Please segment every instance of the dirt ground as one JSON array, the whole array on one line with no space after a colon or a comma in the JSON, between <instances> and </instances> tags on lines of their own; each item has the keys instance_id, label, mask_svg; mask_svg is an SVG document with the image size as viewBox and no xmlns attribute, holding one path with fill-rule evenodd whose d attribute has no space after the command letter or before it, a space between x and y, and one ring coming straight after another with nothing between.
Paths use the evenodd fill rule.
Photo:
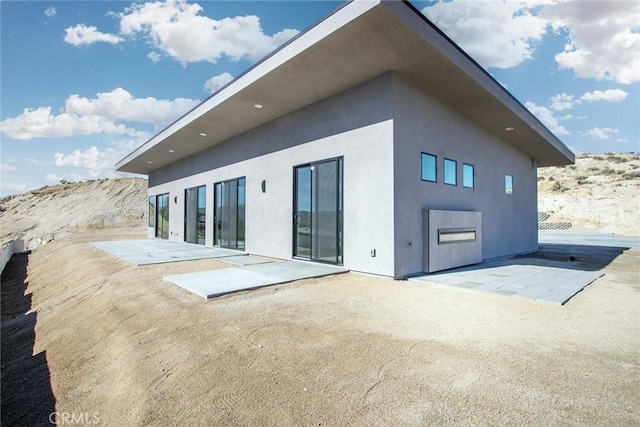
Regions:
<instances>
[{"instance_id":1,"label":"dirt ground","mask_svg":"<svg viewBox=\"0 0 640 427\"><path fill-rule=\"evenodd\" d=\"M470 291L350 273L244 292L206 301L161 279L163 275L231 266L220 261L208 260L135 267L93 248L86 242L131 237L126 231L106 230L73 234L40 247L24 257L14 257L3 276L2 351L2 425L49 425L49 414L55 411L59 425L86 424L113 426L242 425L366 426L375 425L640 425L640 301L640 250L628 250L603 269L606 274L563 306Z\"/></svg>"}]
</instances>

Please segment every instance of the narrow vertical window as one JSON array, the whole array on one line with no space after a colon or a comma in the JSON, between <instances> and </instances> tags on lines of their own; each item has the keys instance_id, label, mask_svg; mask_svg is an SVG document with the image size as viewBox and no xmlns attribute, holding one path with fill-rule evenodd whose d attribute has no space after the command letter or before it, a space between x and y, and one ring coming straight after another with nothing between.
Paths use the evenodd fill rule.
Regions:
<instances>
[{"instance_id":1,"label":"narrow vertical window","mask_svg":"<svg viewBox=\"0 0 640 427\"><path fill-rule=\"evenodd\" d=\"M156 197L154 196L149 196L148 201L149 206L148 207L148 226L151 227L155 228L156 214Z\"/></svg>"},{"instance_id":2,"label":"narrow vertical window","mask_svg":"<svg viewBox=\"0 0 640 427\"><path fill-rule=\"evenodd\" d=\"M436 167L437 157L430 154L422 153L421 162L421 179L424 181L433 182L437 182L437 171Z\"/></svg>"},{"instance_id":3,"label":"narrow vertical window","mask_svg":"<svg viewBox=\"0 0 640 427\"><path fill-rule=\"evenodd\" d=\"M505 174L505 193L508 194L512 194L513 192L513 178L512 176L507 174L506 176Z\"/></svg>"},{"instance_id":4,"label":"narrow vertical window","mask_svg":"<svg viewBox=\"0 0 640 427\"><path fill-rule=\"evenodd\" d=\"M463 187L470 188L474 188L474 166L470 164L463 163L462 168L462 177Z\"/></svg>"},{"instance_id":5,"label":"narrow vertical window","mask_svg":"<svg viewBox=\"0 0 640 427\"><path fill-rule=\"evenodd\" d=\"M444 183L450 185L457 185L457 161L444 158Z\"/></svg>"},{"instance_id":6,"label":"narrow vertical window","mask_svg":"<svg viewBox=\"0 0 640 427\"><path fill-rule=\"evenodd\" d=\"M246 197L245 188L245 177L214 183L214 239L215 245L226 248L244 250L245 248L245 201Z\"/></svg>"}]
</instances>

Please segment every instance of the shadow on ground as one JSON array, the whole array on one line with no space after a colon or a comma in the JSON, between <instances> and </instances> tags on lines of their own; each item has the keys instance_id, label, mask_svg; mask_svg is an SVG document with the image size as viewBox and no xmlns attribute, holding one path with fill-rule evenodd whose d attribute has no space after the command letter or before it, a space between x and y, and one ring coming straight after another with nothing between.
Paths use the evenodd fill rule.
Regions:
<instances>
[{"instance_id":1,"label":"shadow on ground","mask_svg":"<svg viewBox=\"0 0 640 427\"><path fill-rule=\"evenodd\" d=\"M14 254L3 271L1 279L1 349L1 425L12 426L52 426L49 418L55 411L56 400L51 387L50 374L45 351L33 355L35 340L35 328L37 320L37 312L28 313L31 308L31 294L25 295L27 285L27 269L29 254Z\"/></svg>"},{"instance_id":2,"label":"shadow on ground","mask_svg":"<svg viewBox=\"0 0 640 427\"><path fill-rule=\"evenodd\" d=\"M630 249L629 247L597 246L553 243L540 244L537 252L530 254L518 256L510 263L523 265L532 264L537 265L543 261L545 265L584 271L599 271L608 265L624 252Z\"/></svg>"}]
</instances>

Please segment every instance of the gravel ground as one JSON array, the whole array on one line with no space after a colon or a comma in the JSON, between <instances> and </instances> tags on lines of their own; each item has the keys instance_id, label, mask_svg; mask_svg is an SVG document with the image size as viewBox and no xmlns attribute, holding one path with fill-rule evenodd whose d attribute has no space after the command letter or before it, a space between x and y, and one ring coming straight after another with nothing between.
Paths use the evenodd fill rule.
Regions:
<instances>
[{"instance_id":1,"label":"gravel ground","mask_svg":"<svg viewBox=\"0 0 640 427\"><path fill-rule=\"evenodd\" d=\"M90 241L127 238L127 231L105 230L73 234L37 248L31 254L13 258L2 278L2 425L48 425L51 411L60 424L81 420L104 426L168 425L439 425L640 425L640 276L640 249L627 250L602 269L607 274L570 300L565 306L351 273L244 292L206 301L161 279L165 275L230 266L220 261L208 260L139 267L131 266L88 245Z\"/></svg>"}]
</instances>

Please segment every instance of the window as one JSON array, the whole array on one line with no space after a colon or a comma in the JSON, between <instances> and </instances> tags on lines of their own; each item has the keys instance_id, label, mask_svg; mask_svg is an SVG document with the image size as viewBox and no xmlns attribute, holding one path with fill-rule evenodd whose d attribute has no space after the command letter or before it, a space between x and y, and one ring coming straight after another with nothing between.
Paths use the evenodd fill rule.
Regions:
<instances>
[{"instance_id":1,"label":"window","mask_svg":"<svg viewBox=\"0 0 640 427\"><path fill-rule=\"evenodd\" d=\"M474 166L470 164L463 163L462 168L462 179L463 187L470 188L474 188Z\"/></svg>"},{"instance_id":2,"label":"window","mask_svg":"<svg viewBox=\"0 0 640 427\"><path fill-rule=\"evenodd\" d=\"M155 228L156 214L156 197L154 196L149 196L148 201L149 204L148 209L148 226L151 227Z\"/></svg>"},{"instance_id":3,"label":"window","mask_svg":"<svg viewBox=\"0 0 640 427\"><path fill-rule=\"evenodd\" d=\"M430 154L422 153L421 162L421 178L423 181L436 182L437 180L437 168L436 164L437 158L436 156Z\"/></svg>"},{"instance_id":4,"label":"window","mask_svg":"<svg viewBox=\"0 0 640 427\"><path fill-rule=\"evenodd\" d=\"M444 158L444 183L450 185L457 185L457 161Z\"/></svg>"},{"instance_id":5,"label":"window","mask_svg":"<svg viewBox=\"0 0 640 427\"><path fill-rule=\"evenodd\" d=\"M512 176L507 174L506 176L505 174L505 190L506 194L512 194L513 192L513 178Z\"/></svg>"}]
</instances>

